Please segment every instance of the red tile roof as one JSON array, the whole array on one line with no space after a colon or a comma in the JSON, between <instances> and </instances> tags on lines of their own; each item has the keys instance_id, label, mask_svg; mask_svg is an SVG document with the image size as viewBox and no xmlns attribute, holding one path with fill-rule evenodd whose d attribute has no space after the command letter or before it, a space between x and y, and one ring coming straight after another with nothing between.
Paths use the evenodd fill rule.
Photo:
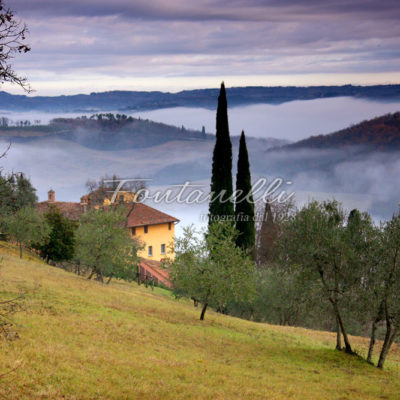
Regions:
<instances>
[{"instance_id":1,"label":"red tile roof","mask_svg":"<svg viewBox=\"0 0 400 400\"><path fill-rule=\"evenodd\" d=\"M144 204L140 203L126 203L127 211L127 227L138 227L140 226L179 222L179 220L173 217ZM56 207L66 217L72 220L77 221L84 212L84 208L80 203L72 202L52 202L44 201L37 204L37 211L45 213L52 207Z\"/></svg>"},{"instance_id":2,"label":"red tile roof","mask_svg":"<svg viewBox=\"0 0 400 400\"><path fill-rule=\"evenodd\" d=\"M45 213L53 207L57 208L64 216L74 221L78 221L84 210L80 203L72 202L52 202L44 201L37 203L36 207L39 212Z\"/></svg>"},{"instance_id":3,"label":"red tile roof","mask_svg":"<svg viewBox=\"0 0 400 400\"><path fill-rule=\"evenodd\" d=\"M179 220L142 203L132 203L128 206L132 207L128 215L127 227L135 227L147 225L154 225L158 224L179 222Z\"/></svg>"}]
</instances>

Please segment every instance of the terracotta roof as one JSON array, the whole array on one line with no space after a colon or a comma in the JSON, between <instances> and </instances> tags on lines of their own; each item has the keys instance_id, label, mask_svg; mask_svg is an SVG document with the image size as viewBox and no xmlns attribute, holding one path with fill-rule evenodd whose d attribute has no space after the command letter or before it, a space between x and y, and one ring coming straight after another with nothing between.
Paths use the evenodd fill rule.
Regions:
<instances>
[{"instance_id":1,"label":"terracotta roof","mask_svg":"<svg viewBox=\"0 0 400 400\"><path fill-rule=\"evenodd\" d=\"M179 220L175 218L142 203L126 203L127 211L127 227L135 227L147 225L154 225L158 224L179 222ZM84 212L84 208L80 203L74 202L52 202L44 201L38 203L36 207L39 212L45 213L52 207L57 207L64 216L72 220L77 221Z\"/></svg>"},{"instance_id":2,"label":"terracotta roof","mask_svg":"<svg viewBox=\"0 0 400 400\"><path fill-rule=\"evenodd\" d=\"M36 207L38 211L44 213L48 211L52 207L56 207L65 217L75 221L79 220L80 217L83 213L83 208L80 203L72 202L52 202L45 201L37 203Z\"/></svg>"},{"instance_id":3,"label":"terracotta roof","mask_svg":"<svg viewBox=\"0 0 400 400\"><path fill-rule=\"evenodd\" d=\"M165 223L170 223L179 222L179 220L174 217L170 216L151 207L141 203L131 203L130 205L131 209L128 215L127 227L135 227L147 225L153 225Z\"/></svg>"}]
</instances>

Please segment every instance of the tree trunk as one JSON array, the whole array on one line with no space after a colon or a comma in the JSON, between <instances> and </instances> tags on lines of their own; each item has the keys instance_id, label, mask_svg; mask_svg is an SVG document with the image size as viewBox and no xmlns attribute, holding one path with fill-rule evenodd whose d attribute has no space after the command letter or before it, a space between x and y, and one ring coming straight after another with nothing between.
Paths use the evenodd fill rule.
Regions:
<instances>
[{"instance_id":1,"label":"tree trunk","mask_svg":"<svg viewBox=\"0 0 400 400\"><path fill-rule=\"evenodd\" d=\"M373 364L372 360L372 356L375 343L376 339L376 331L377 323L380 321L376 319L375 319L372 324L370 341L367 359L367 361L369 364Z\"/></svg>"},{"instance_id":2,"label":"tree trunk","mask_svg":"<svg viewBox=\"0 0 400 400\"><path fill-rule=\"evenodd\" d=\"M342 333L345 346L344 351L349 354L355 354L352 349L345 329L344 324L339 311L337 297L338 285L337 281L337 277L335 274L335 293L333 298L330 294L330 291L324 277L324 273L322 268L320 268L319 271L322 283L327 294L329 301L332 305L334 312L336 318L339 326Z\"/></svg>"},{"instance_id":3,"label":"tree trunk","mask_svg":"<svg viewBox=\"0 0 400 400\"><path fill-rule=\"evenodd\" d=\"M393 328L391 321L387 321L387 327L384 341L380 355L377 367L381 369L383 369L384 364L388 353L396 335L396 328Z\"/></svg>"},{"instance_id":4,"label":"tree trunk","mask_svg":"<svg viewBox=\"0 0 400 400\"><path fill-rule=\"evenodd\" d=\"M250 321L254 321L254 310L251 306L250 310L250 314L249 319Z\"/></svg>"},{"instance_id":5,"label":"tree trunk","mask_svg":"<svg viewBox=\"0 0 400 400\"><path fill-rule=\"evenodd\" d=\"M97 271L97 275L96 280L101 281L99 282L104 283L104 281L102 273L99 271Z\"/></svg>"},{"instance_id":6,"label":"tree trunk","mask_svg":"<svg viewBox=\"0 0 400 400\"><path fill-rule=\"evenodd\" d=\"M109 278L106 283L108 285L111 281L113 277L113 275L112 273L109 277Z\"/></svg>"},{"instance_id":7,"label":"tree trunk","mask_svg":"<svg viewBox=\"0 0 400 400\"><path fill-rule=\"evenodd\" d=\"M383 370L383 366L385 362L387 355L394 340L394 338L396 334L396 329L393 325L391 321L391 317L388 309L387 296L387 292L385 297L384 304L384 312L386 324L386 330L384 342L381 351L377 367Z\"/></svg>"},{"instance_id":8,"label":"tree trunk","mask_svg":"<svg viewBox=\"0 0 400 400\"><path fill-rule=\"evenodd\" d=\"M336 316L340 329L342 333L345 346L345 352L349 354L354 354L354 353L351 347L347 334L345 330L343 321L340 314L336 303L334 303L333 306L334 306L334 310L336 314Z\"/></svg>"},{"instance_id":9,"label":"tree trunk","mask_svg":"<svg viewBox=\"0 0 400 400\"><path fill-rule=\"evenodd\" d=\"M89 276L88 277L89 280L92 278L96 271L96 267L93 267L91 272Z\"/></svg>"},{"instance_id":10,"label":"tree trunk","mask_svg":"<svg viewBox=\"0 0 400 400\"><path fill-rule=\"evenodd\" d=\"M337 316L336 319L336 350L342 350L341 335L341 330L339 322Z\"/></svg>"},{"instance_id":11,"label":"tree trunk","mask_svg":"<svg viewBox=\"0 0 400 400\"><path fill-rule=\"evenodd\" d=\"M191 297L191 298L193 301L193 303L194 307L198 307L198 301L195 297Z\"/></svg>"},{"instance_id":12,"label":"tree trunk","mask_svg":"<svg viewBox=\"0 0 400 400\"><path fill-rule=\"evenodd\" d=\"M338 294L339 288L338 277L336 269L336 261L335 264L335 289L333 293L333 301L332 303L334 307L334 311L336 316L336 322L337 328L336 326L337 338L336 349L338 350L342 350L341 335L343 332L343 336L346 344L347 334L345 339L345 331L341 329L343 324L339 315L338 302ZM347 343L345 346L346 351L348 350ZM351 347L350 350L351 352Z\"/></svg>"},{"instance_id":13,"label":"tree trunk","mask_svg":"<svg viewBox=\"0 0 400 400\"><path fill-rule=\"evenodd\" d=\"M201 312L200 319L200 320L204 320L205 313L208 306L208 302L205 302Z\"/></svg>"},{"instance_id":14,"label":"tree trunk","mask_svg":"<svg viewBox=\"0 0 400 400\"><path fill-rule=\"evenodd\" d=\"M20 259L24 258L23 257L23 247L22 242L19 243L20 255Z\"/></svg>"}]
</instances>

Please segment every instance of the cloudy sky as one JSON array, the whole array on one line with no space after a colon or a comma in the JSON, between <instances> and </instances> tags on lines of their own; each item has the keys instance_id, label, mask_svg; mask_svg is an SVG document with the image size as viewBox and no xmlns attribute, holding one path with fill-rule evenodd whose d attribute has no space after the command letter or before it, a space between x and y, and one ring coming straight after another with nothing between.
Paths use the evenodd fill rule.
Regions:
<instances>
[{"instance_id":1,"label":"cloudy sky","mask_svg":"<svg viewBox=\"0 0 400 400\"><path fill-rule=\"evenodd\" d=\"M223 78L229 86L262 85L287 85L400 83L400 2L395 0L167 0L11 0L7 3L29 27L32 52L15 59L15 69L29 78L38 95L99 91L116 89L133 90L165 90L176 91L189 88L217 87ZM6 86L5 90L20 94L19 88Z\"/></svg>"}]
</instances>

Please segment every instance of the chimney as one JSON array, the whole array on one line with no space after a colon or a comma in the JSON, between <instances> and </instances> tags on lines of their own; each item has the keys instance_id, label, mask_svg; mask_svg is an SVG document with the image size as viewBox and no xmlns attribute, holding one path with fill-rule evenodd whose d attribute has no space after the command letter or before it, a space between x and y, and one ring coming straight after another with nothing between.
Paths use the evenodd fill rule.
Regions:
<instances>
[{"instance_id":1,"label":"chimney","mask_svg":"<svg viewBox=\"0 0 400 400\"><path fill-rule=\"evenodd\" d=\"M81 199L80 204L82 208L83 213L86 213L87 211L89 201L88 200L88 196L86 195L84 196L82 196Z\"/></svg>"},{"instance_id":2,"label":"chimney","mask_svg":"<svg viewBox=\"0 0 400 400\"><path fill-rule=\"evenodd\" d=\"M48 202L51 203L55 203L55 191L51 189L48 192Z\"/></svg>"}]
</instances>

